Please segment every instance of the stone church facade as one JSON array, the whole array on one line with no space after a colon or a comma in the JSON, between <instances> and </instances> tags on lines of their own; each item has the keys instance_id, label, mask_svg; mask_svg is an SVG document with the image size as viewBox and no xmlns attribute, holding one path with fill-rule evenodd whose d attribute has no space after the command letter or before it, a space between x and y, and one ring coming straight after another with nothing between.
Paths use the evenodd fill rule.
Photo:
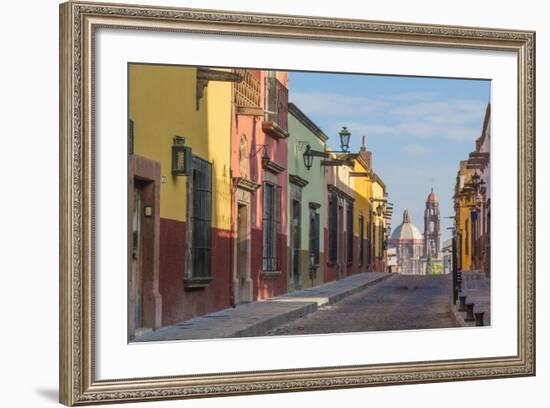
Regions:
<instances>
[{"instance_id":1,"label":"stone church facade","mask_svg":"<svg viewBox=\"0 0 550 408\"><path fill-rule=\"evenodd\" d=\"M403 222L395 228L388 242L388 248L396 248L397 265L395 272L402 274L420 275L424 273L422 263L423 248L424 244L422 235L417 227L412 222L408 210L405 210L403 214Z\"/></svg>"},{"instance_id":2,"label":"stone church facade","mask_svg":"<svg viewBox=\"0 0 550 408\"><path fill-rule=\"evenodd\" d=\"M421 234L417 226L412 223L408 210L405 210L403 216L403 222L395 228L388 243L388 248L395 248L396 252L397 264L395 271L401 274L423 275L427 274L440 273L441 261L441 251L440 212L438 198L432 189L426 201L426 207L424 213L424 234Z\"/></svg>"}]
</instances>

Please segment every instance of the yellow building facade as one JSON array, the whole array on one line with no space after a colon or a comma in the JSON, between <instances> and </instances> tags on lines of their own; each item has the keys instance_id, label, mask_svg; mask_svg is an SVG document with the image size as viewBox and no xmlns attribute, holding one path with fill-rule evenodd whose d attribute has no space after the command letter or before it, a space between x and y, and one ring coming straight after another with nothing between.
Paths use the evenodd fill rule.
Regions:
<instances>
[{"instance_id":1,"label":"yellow building facade","mask_svg":"<svg viewBox=\"0 0 550 408\"><path fill-rule=\"evenodd\" d=\"M354 191L355 205L354 228L354 233L357 243L358 253L356 257L357 261L357 271L362 272L372 270L371 259L371 246L372 238L370 233L372 222L372 207L371 202L372 194L373 174L370 165L371 154L362 146L361 150L358 154L354 156L353 181L352 187Z\"/></svg>"},{"instance_id":2,"label":"yellow building facade","mask_svg":"<svg viewBox=\"0 0 550 408\"><path fill-rule=\"evenodd\" d=\"M171 172L172 160L172 148L175 136L183 136L186 145L192 147L192 154L211 162L213 171L212 184L213 214L212 223L215 228L230 229L230 186L229 182L230 156L231 110L232 87L230 82L214 81L207 84L202 98L197 98L197 83L198 69L194 67L130 64L129 112L134 128L134 154L153 159L160 163L162 176L160 217L186 222L187 210L186 177L173 176Z\"/></svg>"},{"instance_id":3,"label":"yellow building facade","mask_svg":"<svg viewBox=\"0 0 550 408\"><path fill-rule=\"evenodd\" d=\"M130 258L129 301L129 338L143 331L171 324L230 306L230 274L215 261L231 254L231 157L232 84L240 77L229 70L147 64L129 64L129 171L128 204L130 216L128 237Z\"/></svg>"},{"instance_id":4,"label":"yellow building facade","mask_svg":"<svg viewBox=\"0 0 550 408\"><path fill-rule=\"evenodd\" d=\"M385 266L384 257L385 247L384 243L385 239L385 218L384 218L386 211L386 189L385 185L378 175L374 173L374 179L372 185L372 196L371 200L373 204L373 223L372 221L373 235L374 267L376 271L381 272L385 270Z\"/></svg>"},{"instance_id":5,"label":"yellow building facade","mask_svg":"<svg viewBox=\"0 0 550 408\"><path fill-rule=\"evenodd\" d=\"M465 160L460 162L460 169L457 175L454 200L455 212L455 222L456 234L458 246L457 250L458 254L457 261L457 265L460 270L464 272L471 271L473 266L472 259L472 227L473 223L471 213L472 209L475 205L475 199L474 192L467 186L471 182L472 170L467 169L467 161Z\"/></svg>"}]
</instances>

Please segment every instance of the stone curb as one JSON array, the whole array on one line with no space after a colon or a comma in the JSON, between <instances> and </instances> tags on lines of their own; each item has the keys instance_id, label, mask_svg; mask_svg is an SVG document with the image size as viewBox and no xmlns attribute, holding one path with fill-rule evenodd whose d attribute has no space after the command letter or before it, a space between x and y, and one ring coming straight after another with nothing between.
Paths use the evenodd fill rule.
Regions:
<instances>
[{"instance_id":1,"label":"stone curb","mask_svg":"<svg viewBox=\"0 0 550 408\"><path fill-rule=\"evenodd\" d=\"M273 329L277 327L302 317L314 312L319 308L316 302L312 302L297 309L290 310L281 314L258 322L250 326L231 334L227 337L250 337L261 336Z\"/></svg>"},{"instance_id":2,"label":"stone curb","mask_svg":"<svg viewBox=\"0 0 550 408\"><path fill-rule=\"evenodd\" d=\"M284 312L278 315L256 323L251 326L233 333L230 337L245 337L260 336L279 326L289 323L297 319L305 316L316 311L323 306L336 303L348 297L358 293L390 277L394 277L398 274L388 274L377 278L358 286L347 289L343 289L339 292L325 297L319 297L318 300L306 304L302 307ZM294 301L306 302L301 297L291 294L287 294L274 299L268 300L272 302L283 301Z\"/></svg>"},{"instance_id":3,"label":"stone curb","mask_svg":"<svg viewBox=\"0 0 550 408\"><path fill-rule=\"evenodd\" d=\"M348 297L356 294L368 288L369 287L379 283L384 280L391 278L395 278L398 274L387 274L389 275L382 276L356 287L337 293L332 296L329 296L328 301L324 304L331 304L336 303Z\"/></svg>"},{"instance_id":4,"label":"stone curb","mask_svg":"<svg viewBox=\"0 0 550 408\"><path fill-rule=\"evenodd\" d=\"M133 341L137 342L203 339L247 337L261 336L276 328L314 312L323 306L336 303L348 297L358 293L388 278L397 276L397 274L381 273L375 273L374 276L358 274L339 280L330 282L316 287L285 294L277 297L243 305L245 310L232 317L238 319L231 323L233 309L227 309L161 328L157 331L148 333ZM218 320L219 324L212 326L204 320L213 319ZM270 313L269 308L274 308Z\"/></svg>"}]
</instances>

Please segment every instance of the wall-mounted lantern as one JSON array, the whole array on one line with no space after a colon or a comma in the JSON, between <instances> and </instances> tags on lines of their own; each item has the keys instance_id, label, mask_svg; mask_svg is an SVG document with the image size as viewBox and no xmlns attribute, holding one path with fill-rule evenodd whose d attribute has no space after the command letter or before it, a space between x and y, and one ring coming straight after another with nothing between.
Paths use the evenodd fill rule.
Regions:
<instances>
[{"instance_id":1,"label":"wall-mounted lantern","mask_svg":"<svg viewBox=\"0 0 550 408\"><path fill-rule=\"evenodd\" d=\"M341 145L341 148L342 152L348 152L351 133L348 131L346 126L343 126L341 131L339 133Z\"/></svg>"},{"instance_id":2,"label":"wall-mounted lantern","mask_svg":"<svg viewBox=\"0 0 550 408\"><path fill-rule=\"evenodd\" d=\"M173 141L172 150L172 173L174 176L187 175L190 173L192 158L192 152L191 147L185 145L185 138L180 136L175 136Z\"/></svg>"},{"instance_id":3,"label":"wall-mounted lantern","mask_svg":"<svg viewBox=\"0 0 550 408\"><path fill-rule=\"evenodd\" d=\"M253 158L254 157L261 151L262 151L261 161L263 166L265 166L269 164L271 160L270 159L268 152L268 145L266 144L258 144L260 145L255 145L256 149L250 153L249 158Z\"/></svg>"},{"instance_id":4,"label":"wall-mounted lantern","mask_svg":"<svg viewBox=\"0 0 550 408\"><path fill-rule=\"evenodd\" d=\"M371 203L378 203L378 205L374 208L373 213L373 215L382 216L383 214L386 219L391 218L391 217L393 210L393 203L389 202L386 198L380 199L382 198L372 198L370 199ZM383 196L387 197L387 193Z\"/></svg>"},{"instance_id":5,"label":"wall-mounted lantern","mask_svg":"<svg viewBox=\"0 0 550 408\"><path fill-rule=\"evenodd\" d=\"M259 145L254 145L254 149L252 149L249 158L256 157L260 151L262 151L261 162L263 168L275 174L278 174L287 169L270 158L269 149L268 151L269 145L267 144L261 144Z\"/></svg>"},{"instance_id":6,"label":"wall-mounted lantern","mask_svg":"<svg viewBox=\"0 0 550 408\"><path fill-rule=\"evenodd\" d=\"M270 161L270 158L267 151L267 145L263 145L264 149L263 148L263 153L261 158L262 162L262 164L264 167L268 165Z\"/></svg>"},{"instance_id":7,"label":"wall-mounted lantern","mask_svg":"<svg viewBox=\"0 0 550 408\"><path fill-rule=\"evenodd\" d=\"M470 186L471 187L473 188L476 194L478 193L481 188L482 187L486 184L484 180L483 180L477 172L475 172L472 177L471 179Z\"/></svg>"},{"instance_id":8,"label":"wall-mounted lantern","mask_svg":"<svg viewBox=\"0 0 550 408\"><path fill-rule=\"evenodd\" d=\"M313 164L313 159L314 157L312 153L311 152L311 146L308 144L306 147L306 149L303 155L304 164L307 170L310 170Z\"/></svg>"},{"instance_id":9,"label":"wall-mounted lantern","mask_svg":"<svg viewBox=\"0 0 550 408\"><path fill-rule=\"evenodd\" d=\"M353 160L348 160L344 158L340 158L330 159L330 153L349 153L349 143L351 134L344 125L339 133L341 146L341 151L334 151L326 152L313 150L309 144L307 144L303 156L304 164L307 170L310 170L313 164L313 157L319 157L331 160L321 160L321 166L340 166L345 165L350 167L354 166ZM306 141L300 141L297 143L304 145Z\"/></svg>"},{"instance_id":10,"label":"wall-mounted lantern","mask_svg":"<svg viewBox=\"0 0 550 408\"><path fill-rule=\"evenodd\" d=\"M330 158L328 157L330 157L329 153L312 149L310 145L308 143L304 152L303 155L304 164L307 170L310 170L313 164L314 157ZM300 143L304 143L305 145L305 142L298 142Z\"/></svg>"}]
</instances>

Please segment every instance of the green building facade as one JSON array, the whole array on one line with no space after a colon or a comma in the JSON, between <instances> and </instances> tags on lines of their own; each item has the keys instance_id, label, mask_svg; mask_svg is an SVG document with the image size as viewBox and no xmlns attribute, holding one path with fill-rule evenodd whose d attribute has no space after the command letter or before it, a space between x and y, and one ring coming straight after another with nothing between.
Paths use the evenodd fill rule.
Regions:
<instances>
[{"instance_id":1,"label":"green building facade","mask_svg":"<svg viewBox=\"0 0 550 408\"><path fill-rule=\"evenodd\" d=\"M305 165L303 155L308 145L312 150L324 152L328 136L320 129L293 103L289 103L288 114L288 170L289 184L287 214L288 218L288 290L291 291L318 285L324 283L324 222L326 210L323 206L325 188L324 183L325 169L321 164L321 157L315 157L309 171Z\"/></svg>"}]
</instances>

